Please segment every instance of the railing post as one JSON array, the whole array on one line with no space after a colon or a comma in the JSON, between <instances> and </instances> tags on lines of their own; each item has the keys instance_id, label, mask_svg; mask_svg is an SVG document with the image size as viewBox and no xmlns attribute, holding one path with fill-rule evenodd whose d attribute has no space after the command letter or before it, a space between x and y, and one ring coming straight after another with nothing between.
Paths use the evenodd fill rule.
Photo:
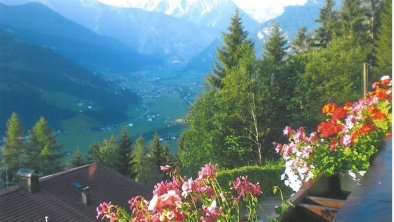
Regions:
<instances>
[{"instance_id":1,"label":"railing post","mask_svg":"<svg viewBox=\"0 0 394 222\"><path fill-rule=\"evenodd\" d=\"M368 65L367 63L363 63L363 97L365 98L367 97L368 89L367 91L368 79Z\"/></svg>"}]
</instances>

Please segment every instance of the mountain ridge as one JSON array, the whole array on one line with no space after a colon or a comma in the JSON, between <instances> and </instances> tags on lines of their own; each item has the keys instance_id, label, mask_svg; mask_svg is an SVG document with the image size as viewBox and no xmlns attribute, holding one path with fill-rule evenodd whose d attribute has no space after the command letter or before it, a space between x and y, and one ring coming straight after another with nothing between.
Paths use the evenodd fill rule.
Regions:
<instances>
[{"instance_id":1,"label":"mountain ridge","mask_svg":"<svg viewBox=\"0 0 394 222\"><path fill-rule=\"evenodd\" d=\"M111 69L119 71L124 70L135 70L148 65L160 63L158 59L152 58L138 53L130 49L115 39L97 34L76 23L65 18L43 5L38 3L30 3L14 6L10 6L0 3L0 27L11 33L15 36L31 43L51 48L57 52L90 69L98 68Z\"/></svg>"},{"instance_id":2,"label":"mountain ridge","mask_svg":"<svg viewBox=\"0 0 394 222\"><path fill-rule=\"evenodd\" d=\"M92 73L85 68L60 55L56 54L52 49L37 46L14 37L0 29L0 105L1 109L0 116L0 133L4 132L6 121L12 112L17 112L27 128L30 128L40 116L45 116L52 125L56 128L60 128L64 119L65 120L76 117L80 117L90 122L94 122L104 124L123 121L128 118L124 110L130 105L138 101L139 97L112 84L105 81Z\"/></svg>"}]
</instances>

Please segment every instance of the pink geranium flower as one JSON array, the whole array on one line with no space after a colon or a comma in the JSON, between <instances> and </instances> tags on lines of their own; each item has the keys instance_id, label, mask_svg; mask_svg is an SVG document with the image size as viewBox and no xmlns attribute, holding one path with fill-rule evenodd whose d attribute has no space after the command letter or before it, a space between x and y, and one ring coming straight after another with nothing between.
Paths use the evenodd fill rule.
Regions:
<instances>
[{"instance_id":1,"label":"pink geranium flower","mask_svg":"<svg viewBox=\"0 0 394 222\"><path fill-rule=\"evenodd\" d=\"M210 179L216 178L217 168L217 166L218 165L209 163L210 164L207 164L203 167L202 168L198 173L199 177L199 179L205 179L212 178Z\"/></svg>"}]
</instances>

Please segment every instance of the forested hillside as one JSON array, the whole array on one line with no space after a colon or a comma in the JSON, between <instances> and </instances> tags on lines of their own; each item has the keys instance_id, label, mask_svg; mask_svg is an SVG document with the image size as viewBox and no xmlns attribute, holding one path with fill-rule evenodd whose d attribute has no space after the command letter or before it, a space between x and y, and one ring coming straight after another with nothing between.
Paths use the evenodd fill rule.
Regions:
<instances>
[{"instance_id":1,"label":"forested hillside","mask_svg":"<svg viewBox=\"0 0 394 222\"><path fill-rule=\"evenodd\" d=\"M124 91L103 80L82 67L55 53L50 49L40 47L26 43L11 36L4 31L0 31L0 105L1 109L0 116L0 132L4 132L6 121L13 111L18 113L26 127L31 127L36 120L41 116L45 116L49 121L53 127L58 127L62 121L78 115L82 115L91 120L103 123L121 121L127 118L125 112L127 106L138 100L138 97L128 91Z\"/></svg>"}]
</instances>

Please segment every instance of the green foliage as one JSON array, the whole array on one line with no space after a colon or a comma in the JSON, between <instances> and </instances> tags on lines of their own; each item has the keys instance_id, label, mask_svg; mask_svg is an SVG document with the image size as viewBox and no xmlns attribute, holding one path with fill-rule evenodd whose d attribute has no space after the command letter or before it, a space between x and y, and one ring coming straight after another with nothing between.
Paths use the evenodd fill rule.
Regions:
<instances>
[{"instance_id":1,"label":"green foliage","mask_svg":"<svg viewBox=\"0 0 394 222\"><path fill-rule=\"evenodd\" d=\"M262 197L279 197L272 189L274 186L278 186L283 191L285 196L289 196L292 194L292 190L285 186L281 179L281 175L284 169L284 162L279 162L277 163L269 163L262 166L245 166L232 169L218 171L217 179L219 183L222 187L227 188L231 187L233 179L237 177L244 176L248 176L249 181L255 183L259 183L262 191L263 191Z\"/></svg>"},{"instance_id":2,"label":"green foliage","mask_svg":"<svg viewBox=\"0 0 394 222\"><path fill-rule=\"evenodd\" d=\"M189 174L197 171L204 163L211 162L219 164L221 167L230 168L251 164L263 164L264 160L276 158L271 142L283 140L282 130L286 125L313 127L321 120L321 109L324 104L330 102L341 104L349 100L355 100L362 95L362 64L369 61L373 67L374 58L372 52L377 24L382 24L379 20L380 2L376 0L361 1L357 0L345 0L340 10L334 11L335 1L327 0L326 6L322 8L319 19L320 27L310 41L304 28L300 30L292 46L296 54L287 55L287 42L278 25L273 27L272 33L263 46L264 51L262 59L256 61L253 46L249 45L239 18L233 17L229 33L223 35L225 42L224 46L218 50L218 58L223 66L217 66L214 80L219 82L212 82L212 76L208 80L210 84L218 87L208 87L197 99L189 111L186 121L189 127L181 137L179 158L184 172ZM379 37L387 42L379 48L391 53L391 40L388 48L388 40L391 35L391 28L387 28L387 37ZM382 53L380 57L377 53L378 61L382 58L392 58ZM382 23L385 13L389 15L386 10L382 15ZM244 43L232 40L243 39Z\"/></svg>"},{"instance_id":3,"label":"green foliage","mask_svg":"<svg viewBox=\"0 0 394 222\"><path fill-rule=\"evenodd\" d=\"M198 171L206 162L213 162L214 158L212 154L214 147L214 140L217 133L213 120L214 113L218 110L216 101L215 92L214 90L207 90L200 95L192 105L186 118L186 121L189 127L183 134L183 148L179 150L180 152L179 156L181 161L184 173L188 175L192 175Z\"/></svg>"},{"instance_id":4,"label":"green foliage","mask_svg":"<svg viewBox=\"0 0 394 222\"><path fill-rule=\"evenodd\" d=\"M285 52L287 48L286 44L286 40L284 36L282 34L279 25L274 25L272 28L272 32L269 38L264 44L263 49L264 47L264 52L263 61L265 61L270 64L274 65L275 67L276 68L284 62L286 56L286 52Z\"/></svg>"},{"instance_id":5,"label":"green foliage","mask_svg":"<svg viewBox=\"0 0 394 222\"><path fill-rule=\"evenodd\" d=\"M71 167L77 167L85 165L85 161L80 149L78 145L74 150L72 154Z\"/></svg>"},{"instance_id":6,"label":"green foliage","mask_svg":"<svg viewBox=\"0 0 394 222\"><path fill-rule=\"evenodd\" d=\"M50 174L59 171L62 167L62 160L63 156L60 152L61 146L57 144L56 138L52 129L49 127L45 118L41 117L30 132L29 143L27 147L28 163L29 166L42 172L45 174Z\"/></svg>"},{"instance_id":7,"label":"green foliage","mask_svg":"<svg viewBox=\"0 0 394 222\"><path fill-rule=\"evenodd\" d=\"M117 171L119 171L119 161L118 163L119 155L119 146L117 142L116 137L113 135L108 138L107 138L100 142L91 146L89 153L89 160L92 162L103 165Z\"/></svg>"},{"instance_id":8,"label":"green foliage","mask_svg":"<svg viewBox=\"0 0 394 222\"><path fill-rule=\"evenodd\" d=\"M339 14L340 19L338 20L339 26L338 24L337 36L351 36L356 39L360 43L364 43L369 37L367 32L369 27L366 24L367 17L366 16L366 9L361 2L361 0L344 0L341 10Z\"/></svg>"},{"instance_id":9,"label":"green foliage","mask_svg":"<svg viewBox=\"0 0 394 222\"><path fill-rule=\"evenodd\" d=\"M4 143L2 150L2 161L5 166L9 169L13 171L17 171L20 167L22 160L23 151L24 147L23 140L23 129L20 121L16 113L14 111L8 120L7 125L7 130L5 135L3 139Z\"/></svg>"},{"instance_id":10,"label":"green foliage","mask_svg":"<svg viewBox=\"0 0 394 222\"><path fill-rule=\"evenodd\" d=\"M117 160L118 164L117 169L118 167L118 172L124 175L133 176L131 171L132 163L133 165L132 158L133 160L132 155L133 147L132 142L128 134L126 129L122 129L119 144L118 156Z\"/></svg>"},{"instance_id":11,"label":"green foliage","mask_svg":"<svg viewBox=\"0 0 394 222\"><path fill-rule=\"evenodd\" d=\"M77 105L78 100L86 104L91 101L93 102L93 109L84 111L82 115L99 123L109 123L120 122L127 119L126 113L124 112L129 104L135 102L138 98L133 94L128 91L119 90L118 86L107 82L98 76L90 72L84 68L57 54L48 48L44 48L26 43L13 38L10 34L0 30L0 65L1 69L0 76L0 105L1 109L0 116L0 133L5 132L6 121L12 112L16 112L21 120L27 128L32 127L37 119L43 114L53 127L58 128L63 120L73 117L81 115L80 110L82 108ZM118 91L116 95L113 92Z\"/></svg>"},{"instance_id":12,"label":"green foliage","mask_svg":"<svg viewBox=\"0 0 394 222\"><path fill-rule=\"evenodd\" d=\"M136 176L134 176L135 181L139 182L141 180L143 168L143 159L145 152L145 143L144 138L140 135L136 140L134 150L133 148L132 155L132 160L131 160L133 163L132 169L132 173Z\"/></svg>"},{"instance_id":13,"label":"green foliage","mask_svg":"<svg viewBox=\"0 0 394 222\"><path fill-rule=\"evenodd\" d=\"M309 36L307 34L307 29L306 27L302 27L297 33L295 37L292 42L291 48L293 49L295 53L303 53L308 49L310 41L311 41Z\"/></svg>"},{"instance_id":14,"label":"green foliage","mask_svg":"<svg viewBox=\"0 0 394 222\"><path fill-rule=\"evenodd\" d=\"M231 24L228 29L229 33L223 33L224 45L219 49L217 49L217 53L218 63L216 63L215 68L212 75L208 76L208 81L212 86L220 88L222 85L222 79L228 75L228 71L237 66L239 60L242 55L239 49L240 46L244 44L252 45L254 43L247 39L247 32L245 31L237 9L231 18Z\"/></svg>"},{"instance_id":15,"label":"green foliage","mask_svg":"<svg viewBox=\"0 0 394 222\"><path fill-rule=\"evenodd\" d=\"M149 152L151 156L151 157L154 161L155 165L159 170L160 168L160 166L164 166L170 164L171 156L170 158L169 147L166 145L162 145L160 142L160 138L158 133L156 131L154 135L154 136L149 148Z\"/></svg>"},{"instance_id":16,"label":"green foliage","mask_svg":"<svg viewBox=\"0 0 394 222\"><path fill-rule=\"evenodd\" d=\"M286 52L287 46L284 35L280 31L280 27L275 26L272 34L264 45L264 55L261 61L258 61L258 71L259 75L258 88L258 95L256 100L258 105L256 109L258 114L259 126L262 131L262 142L265 149L266 157L271 158L274 156L272 152L272 146L273 138L277 138L281 133L283 126L288 124L293 120L289 118L294 111L290 109L289 102L293 96L296 79L295 79L298 66L296 64L296 60L290 59Z\"/></svg>"},{"instance_id":17,"label":"green foliage","mask_svg":"<svg viewBox=\"0 0 394 222\"><path fill-rule=\"evenodd\" d=\"M320 47L326 47L327 45L331 40L334 34L337 24L338 14L333 9L336 3L332 0L326 0L326 4L320 11L320 15L318 19L316 22L320 23L320 27L314 32L316 32L316 36L314 39L313 46Z\"/></svg>"},{"instance_id":18,"label":"green foliage","mask_svg":"<svg viewBox=\"0 0 394 222\"><path fill-rule=\"evenodd\" d=\"M305 115L305 120L310 122L306 125L312 125L321 119L320 112L323 104L330 102L341 104L348 100L355 100L362 95L362 65L366 58L366 54L361 47L356 45L353 39L348 37L334 38L326 48L314 49L308 51L306 59L305 73L300 73L296 89L297 98L299 102L300 108Z\"/></svg>"},{"instance_id":19,"label":"green foliage","mask_svg":"<svg viewBox=\"0 0 394 222\"><path fill-rule=\"evenodd\" d=\"M209 89L200 96L191 108L187 117L187 122L190 127L185 133L183 137L183 147L180 151L180 157L183 167L188 168L192 172L197 170L206 162L211 161L219 164L220 166L229 167L239 166L246 163L252 163L256 162L256 158L251 158L257 151L257 147L254 142L251 133L254 126L253 123L252 112L256 113L257 111L253 109L255 102L256 77L254 72L255 58L254 46L246 43L238 48L241 55L238 65L228 70L227 74L221 81L222 85L221 89Z\"/></svg>"},{"instance_id":20,"label":"green foliage","mask_svg":"<svg viewBox=\"0 0 394 222\"><path fill-rule=\"evenodd\" d=\"M378 32L376 44L376 50L375 55L377 59L377 63L378 67L377 73L392 73L392 2L389 0L385 0L383 6L383 10L381 16L381 24L378 28Z\"/></svg>"}]
</instances>

